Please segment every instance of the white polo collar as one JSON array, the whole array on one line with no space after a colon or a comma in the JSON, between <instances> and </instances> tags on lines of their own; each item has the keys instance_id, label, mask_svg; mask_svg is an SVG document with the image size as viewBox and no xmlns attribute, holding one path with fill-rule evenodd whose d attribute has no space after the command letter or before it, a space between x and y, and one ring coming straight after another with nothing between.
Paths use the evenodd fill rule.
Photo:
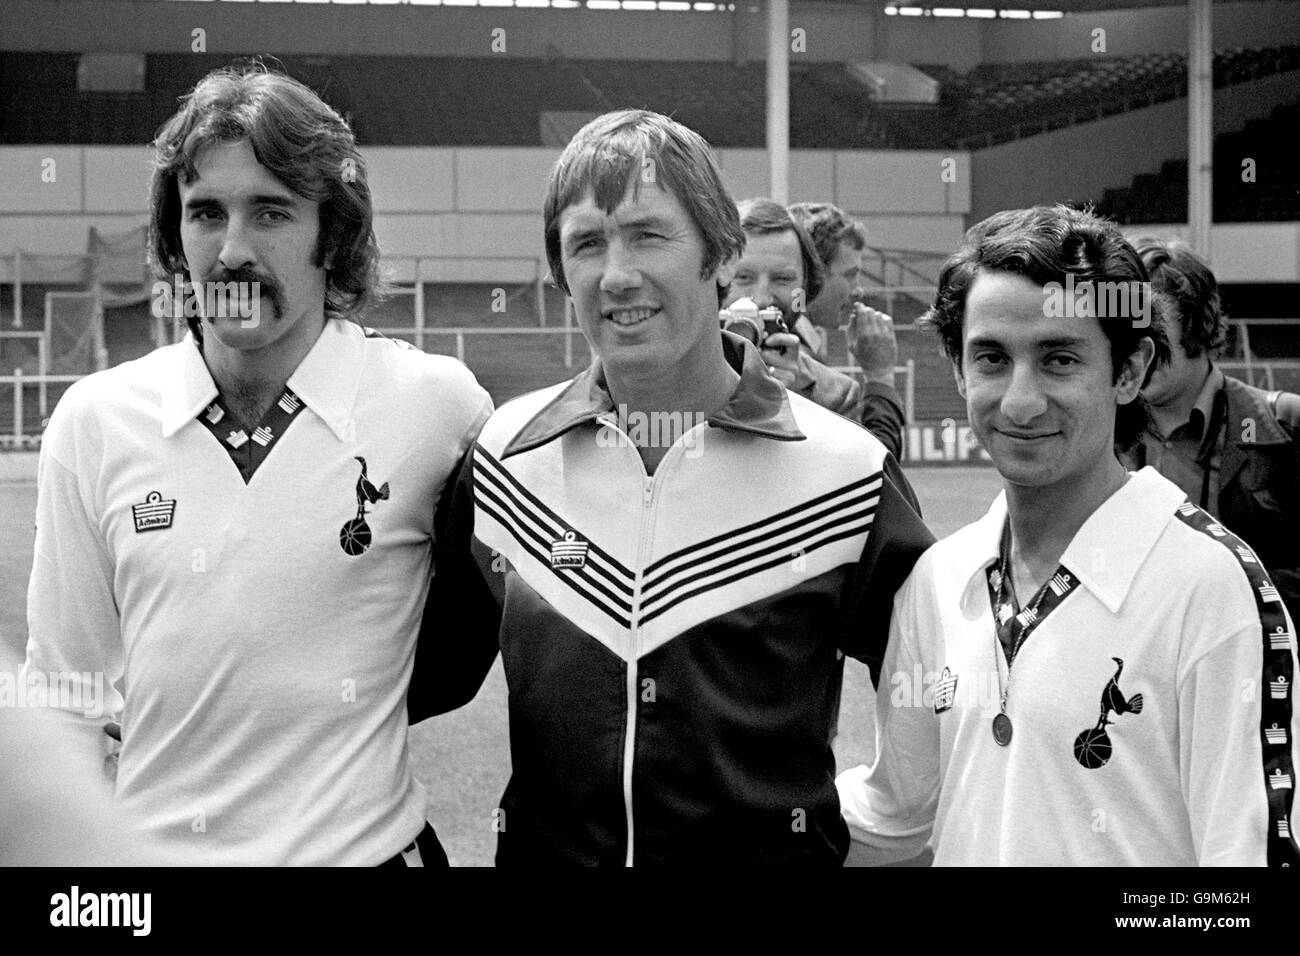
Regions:
<instances>
[{"instance_id":1,"label":"white polo collar","mask_svg":"<svg viewBox=\"0 0 1300 956\"><path fill-rule=\"evenodd\" d=\"M1133 581L1186 495L1149 465L1136 473L1086 520L1066 549L1060 561L1112 613L1118 613L1132 588ZM1007 516L1006 492L1000 492L987 513L972 528L965 566L961 570L967 580L962 599L964 609L971 610L974 601L988 602L985 570L999 559L1000 536Z\"/></svg>"},{"instance_id":2,"label":"white polo collar","mask_svg":"<svg viewBox=\"0 0 1300 956\"><path fill-rule=\"evenodd\" d=\"M327 319L318 339L288 380L287 385L311 410L327 424L340 441L350 441L356 436L352 423L353 409L365 362L364 332L357 324L343 319ZM175 361L169 366L161 386L161 420L163 438L169 438L194 419L217 397L218 391L192 333L175 346Z\"/></svg>"}]
</instances>

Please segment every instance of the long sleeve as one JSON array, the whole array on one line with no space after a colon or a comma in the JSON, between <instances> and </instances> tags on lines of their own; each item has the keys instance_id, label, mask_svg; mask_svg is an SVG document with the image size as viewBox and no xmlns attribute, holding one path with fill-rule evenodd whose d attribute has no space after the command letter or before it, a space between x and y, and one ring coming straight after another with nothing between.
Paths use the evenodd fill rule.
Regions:
<instances>
[{"instance_id":1,"label":"long sleeve","mask_svg":"<svg viewBox=\"0 0 1300 956\"><path fill-rule=\"evenodd\" d=\"M1300 540L1294 532L1300 524L1300 515L1296 514L1295 505L1300 503L1300 494L1295 493L1300 484L1300 395L1283 392L1277 396L1274 408L1279 425L1290 438L1286 460L1287 467L1281 482L1282 487L1274 490L1274 498L1284 500L1283 510L1292 509L1286 516L1292 522L1280 532L1284 535L1280 558L1272 559L1268 567L1270 577L1279 591L1293 621L1300 621ZM1290 473L1292 497L1284 497L1286 470Z\"/></svg>"},{"instance_id":2,"label":"long sleeve","mask_svg":"<svg viewBox=\"0 0 1300 956\"><path fill-rule=\"evenodd\" d=\"M798 368L794 390L802 396L831 411L856 421L860 410L862 399L862 387L852 378L820 362L809 354L806 349L801 349L798 358Z\"/></svg>"},{"instance_id":3,"label":"long sleeve","mask_svg":"<svg viewBox=\"0 0 1300 956\"><path fill-rule=\"evenodd\" d=\"M1262 751L1261 704L1271 693L1269 672L1261 682L1261 634L1258 626L1248 627L1230 636L1193 663L1178 688L1180 765L1181 780L1197 860L1201 866L1262 866L1269 863L1267 846L1281 813L1270 813L1269 799L1284 801L1295 792L1296 736L1300 729L1300 709L1292 707L1289 728L1285 728L1290 757L1286 767L1274 766L1274 770L1286 775L1285 786L1276 788ZM1278 844L1292 866L1300 865L1294 835ZM1294 639L1291 648L1291 675L1297 674Z\"/></svg>"},{"instance_id":4,"label":"long sleeve","mask_svg":"<svg viewBox=\"0 0 1300 956\"><path fill-rule=\"evenodd\" d=\"M840 650L868 665L874 685L878 686L896 593L911 572L916 562L935 539L921 519L915 495L893 456L885 455L880 493L871 530L861 559L852 572L848 587L848 621Z\"/></svg>"},{"instance_id":5,"label":"long sleeve","mask_svg":"<svg viewBox=\"0 0 1300 956\"><path fill-rule=\"evenodd\" d=\"M901 589L895 602L883 668L886 675L901 675L901 681L887 680L876 697L876 756L871 768L862 765L843 771L836 780L842 811L855 845L854 859L876 865L913 859L923 851L931 835L938 802L940 775L940 726L932 708L912 698L910 677L917 662L915 649L919 630L916 609L917 583L914 577Z\"/></svg>"},{"instance_id":6,"label":"long sleeve","mask_svg":"<svg viewBox=\"0 0 1300 956\"><path fill-rule=\"evenodd\" d=\"M479 562L473 543L474 513L474 442L470 443L439 502L435 519L434 570L423 615L407 704L411 724L457 708L473 700L491 667L499 650L498 637L501 619L501 604L487 581L494 569Z\"/></svg>"},{"instance_id":7,"label":"long sleeve","mask_svg":"<svg viewBox=\"0 0 1300 956\"><path fill-rule=\"evenodd\" d=\"M895 457L901 459L903 447L904 410L897 392L889 385L868 381L862 391L862 405L861 424L873 433Z\"/></svg>"},{"instance_id":8,"label":"long sleeve","mask_svg":"<svg viewBox=\"0 0 1300 956\"><path fill-rule=\"evenodd\" d=\"M99 760L103 753L102 724L122 711L122 698L113 685L122 675L124 664L120 617L114 593L114 568L96 517L96 505L88 477L96 472L91 463L75 464L72 403L65 397L47 429L38 466L38 489L34 559L27 604L29 634L24 665L17 687L30 698L43 688L51 709L65 726L75 727L74 738L85 742L88 758Z\"/></svg>"}]
</instances>

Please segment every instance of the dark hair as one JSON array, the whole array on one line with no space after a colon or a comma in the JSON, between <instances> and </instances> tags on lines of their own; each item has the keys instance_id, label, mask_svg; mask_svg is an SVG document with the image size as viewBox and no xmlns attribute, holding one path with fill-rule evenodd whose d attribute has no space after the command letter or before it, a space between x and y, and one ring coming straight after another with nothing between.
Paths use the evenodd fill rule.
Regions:
<instances>
[{"instance_id":1,"label":"dark hair","mask_svg":"<svg viewBox=\"0 0 1300 956\"><path fill-rule=\"evenodd\" d=\"M1189 357L1196 357L1208 351L1212 357L1224 347L1227 335L1227 317L1222 310L1217 280L1209 267L1186 243L1176 239L1162 240L1152 237L1143 237L1134 241L1134 245L1148 272L1154 288L1170 297L1176 305L1183 347Z\"/></svg>"},{"instance_id":2,"label":"dark hair","mask_svg":"<svg viewBox=\"0 0 1300 956\"><path fill-rule=\"evenodd\" d=\"M559 220L562 212L591 192L598 207L610 214L619 206L630 182L637 198L644 183L653 183L674 194L690 216L702 236L705 251L700 273L703 279L743 249L744 241L735 206L723 182L712 148L698 133L663 115L646 110L621 110L598 116L575 134L552 169L544 201L544 232L547 257L554 282L568 294L569 290L562 263ZM726 287L719 287L720 304Z\"/></svg>"},{"instance_id":3,"label":"dark hair","mask_svg":"<svg viewBox=\"0 0 1300 956\"><path fill-rule=\"evenodd\" d=\"M825 271L820 257L808 233L784 206L768 198L759 197L743 200L738 204L741 226L746 235L759 235L779 233L789 231L794 233L799 243L804 278L803 283L806 302L811 302L817 298L823 286Z\"/></svg>"},{"instance_id":4,"label":"dark hair","mask_svg":"<svg viewBox=\"0 0 1300 956\"><path fill-rule=\"evenodd\" d=\"M327 261L325 316L345 318L357 314L381 295L378 246L373 231L372 201L364 163L347 123L306 86L285 74L271 72L258 61L247 66L222 68L207 75L184 99L180 110L160 127L153 144L155 150L148 257L158 276L165 279L186 271L180 232L181 208L177 181L190 182L196 174L195 157L205 146L248 141L258 162L295 194L319 203L319 238L312 262L319 267ZM198 319L190 319L190 328L200 335Z\"/></svg>"},{"instance_id":5,"label":"dark hair","mask_svg":"<svg viewBox=\"0 0 1300 956\"><path fill-rule=\"evenodd\" d=\"M938 333L945 353L959 370L962 362L964 309L969 291L980 274L1001 272L1019 275L1042 287L1055 282L1065 287L1068 273L1076 286L1089 282L1150 282L1140 257L1115 224L1086 211L1059 205L998 212L968 230L961 246L943 265L933 306L917 323ZM1149 365L1142 383L1144 387L1157 364L1168 360L1168 342L1163 330L1163 318L1169 307L1169 299L1149 292L1145 296L1152 320L1141 327L1134 323L1130 314L1110 316L1097 312L1101 327L1110 343L1113 373L1116 381L1126 360L1139 348L1142 338L1152 339L1156 357ZM1141 397L1116 408L1116 440L1121 446L1129 443L1145 428L1149 414Z\"/></svg>"},{"instance_id":6,"label":"dark hair","mask_svg":"<svg viewBox=\"0 0 1300 956\"><path fill-rule=\"evenodd\" d=\"M798 203L788 207L789 213L807 232L823 265L828 268L842 244L847 243L855 250L859 251L865 248L867 240L865 228L858 222L852 219L837 206L827 203Z\"/></svg>"}]
</instances>

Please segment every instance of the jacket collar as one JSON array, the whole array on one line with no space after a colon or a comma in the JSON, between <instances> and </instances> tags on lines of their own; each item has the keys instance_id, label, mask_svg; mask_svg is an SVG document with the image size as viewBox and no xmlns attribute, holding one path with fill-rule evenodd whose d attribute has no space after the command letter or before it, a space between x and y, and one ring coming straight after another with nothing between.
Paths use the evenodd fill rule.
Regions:
<instances>
[{"instance_id":1,"label":"jacket collar","mask_svg":"<svg viewBox=\"0 0 1300 956\"><path fill-rule=\"evenodd\" d=\"M1211 366L1210 370L1193 406L1192 414L1199 416L1200 434L1204 440L1217 423L1214 414L1214 406L1219 392L1222 388L1224 377L1222 372L1216 366Z\"/></svg>"},{"instance_id":2,"label":"jacket collar","mask_svg":"<svg viewBox=\"0 0 1300 956\"><path fill-rule=\"evenodd\" d=\"M759 351L741 337L722 331L724 358L740 375L740 381L726 404L706 420L712 426L784 441L805 440L794 419L785 388L770 375ZM502 458L534 449L581 425L616 412L614 401L609 392L600 360L596 357L589 368L575 378L550 402L525 424L503 450Z\"/></svg>"},{"instance_id":3,"label":"jacket collar","mask_svg":"<svg viewBox=\"0 0 1300 956\"><path fill-rule=\"evenodd\" d=\"M1112 613L1118 613L1132 588L1133 581L1186 496L1179 488L1162 477L1154 468L1147 467L1131 475L1128 481L1087 518L1066 549L1059 562ZM1000 536L1007 517L1006 493L1001 491L986 514L971 528L973 537L960 571L966 584L961 601L965 610L981 610L974 602L983 600L986 614L988 601L985 570L999 559Z\"/></svg>"},{"instance_id":4,"label":"jacket collar","mask_svg":"<svg viewBox=\"0 0 1300 956\"><path fill-rule=\"evenodd\" d=\"M364 332L357 324L343 319L328 319L319 337L287 382L287 386L330 427L340 441L349 440L353 431L349 425L364 365ZM164 375L161 384L161 417L163 438L169 438L194 419L217 397L218 391L192 332L175 346L175 358Z\"/></svg>"},{"instance_id":5,"label":"jacket collar","mask_svg":"<svg viewBox=\"0 0 1300 956\"><path fill-rule=\"evenodd\" d=\"M1258 446L1286 445L1290 440L1276 420L1266 402L1243 383L1230 377L1223 376L1223 389L1227 399L1226 420L1223 424L1227 431L1220 466L1219 486L1222 491L1244 466L1250 451ZM1253 428L1247 429L1246 420L1253 422ZM1254 441L1245 440L1248 433Z\"/></svg>"}]
</instances>

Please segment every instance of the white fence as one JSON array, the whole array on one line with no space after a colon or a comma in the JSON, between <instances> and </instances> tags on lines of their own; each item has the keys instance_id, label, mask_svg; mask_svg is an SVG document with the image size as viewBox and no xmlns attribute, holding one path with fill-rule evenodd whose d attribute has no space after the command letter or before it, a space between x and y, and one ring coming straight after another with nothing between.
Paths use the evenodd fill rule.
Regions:
<instances>
[{"instance_id":1,"label":"white fence","mask_svg":"<svg viewBox=\"0 0 1300 956\"><path fill-rule=\"evenodd\" d=\"M51 409L50 386L73 383L84 375L49 375L49 329L45 331L0 331L0 340L33 340L37 347L37 373L28 375L23 368L15 368L13 374L0 376L0 408L4 407L6 392L10 396L9 411L0 422L0 449L38 447L41 430ZM411 339L422 350L433 338L450 336L454 340L454 356L466 365L467 344L471 339L489 336L562 336L564 344L564 366L567 371L575 366L574 338L583 336L572 317L571 303L566 299L564 325L550 328L493 328L473 327L431 328L420 326L377 328L380 333ZM1300 325L1293 320L1277 319L1233 320L1240 329L1239 339L1245 357L1241 359L1221 359L1217 365L1259 387L1273 390L1277 371L1300 372L1300 360L1259 359L1251 353L1248 325ZM903 379L901 390L907 422L914 422L915 382L915 361L910 360L895 367L895 375ZM40 421L37 427L28 426L26 416L34 399ZM836 370L861 379L861 369L851 366L835 366ZM900 323L897 331L912 331L916 326ZM4 430L6 422L12 426L9 431Z\"/></svg>"},{"instance_id":2,"label":"white fence","mask_svg":"<svg viewBox=\"0 0 1300 956\"><path fill-rule=\"evenodd\" d=\"M11 414L5 416L11 429L5 432L5 421L0 421L0 449L38 448L41 433L52 406L49 399L49 386L74 383L84 375L25 374L19 367L12 375L0 375L0 407L8 392L11 396ZM383 334L413 338L421 349L429 339L438 336L451 336L455 343L455 357L466 365L466 343L472 338L490 336L562 336L564 340L564 365L567 370L575 366L574 336L581 338L581 332L569 322L566 314L566 326L546 329L532 328L490 329L484 328L459 328L417 329L406 327L375 329ZM907 421L913 418L915 386L915 362L909 360L895 368L896 375L904 378L902 393ZM40 424L31 428L26 422L33 391ZM861 379L863 370L850 366L837 366L836 371ZM20 336L41 339L41 333L28 332L24 333L3 333L8 337ZM45 344L42 340L38 345L44 367Z\"/></svg>"}]
</instances>

